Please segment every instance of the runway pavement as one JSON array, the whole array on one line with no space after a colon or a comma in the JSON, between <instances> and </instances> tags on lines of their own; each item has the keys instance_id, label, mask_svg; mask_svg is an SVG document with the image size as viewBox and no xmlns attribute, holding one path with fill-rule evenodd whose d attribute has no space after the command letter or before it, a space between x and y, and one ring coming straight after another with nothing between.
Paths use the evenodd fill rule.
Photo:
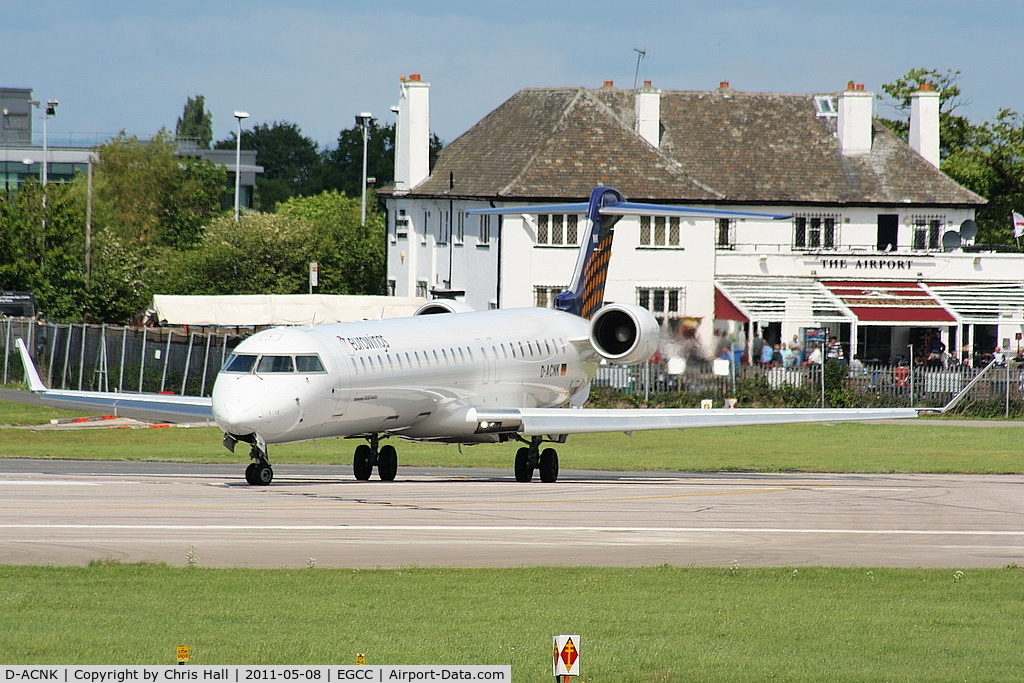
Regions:
<instances>
[{"instance_id":1,"label":"runway pavement","mask_svg":"<svg viewBox=\"0 0 1024 683\"><path fill-rule=\"evenodd\" d=\"M405 566L510 567L537 565L679 566L802 566L995 567L1024 563L1024 476L617 473L562 470L558 484L515 483L509 470L401 468L398 482L354 482L348 467L279 465L271 487L250 487L243 482L243 466L24 460L0 460L0 563L82 565L94 560L153 561L207 567L400 567Z\"/></svg>"}]
</instances>

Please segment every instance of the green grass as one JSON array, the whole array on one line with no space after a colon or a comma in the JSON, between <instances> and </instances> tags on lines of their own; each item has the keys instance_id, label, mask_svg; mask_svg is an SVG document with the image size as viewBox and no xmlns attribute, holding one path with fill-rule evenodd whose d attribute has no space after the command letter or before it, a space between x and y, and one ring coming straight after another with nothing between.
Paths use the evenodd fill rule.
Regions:
<instances>
[{"instance_id":1,"label":"green grass","mask_svg":"<svg viewBox=\"0 0 1024 683\"><path fill-rule=\"evenodd\" d=\"M192 646L192 664L349 664L363 651L371 664L511 664L516 681L550 681L550 638L560 633L580 633L583 681L763 680L1011 680L1024 678L1024 574L1013 564L1001 570L804 568L577 568L344 570L340 569L270 570L226 569L187 568L109 563L99 558L90 567L0 567L0 651L6 664L172 664L177 645ZM579 436L559 447L563 468L694 470L902 472L1023 472L1020 426L976 428L919 420L911 424L802 425ZM0 457L132 459L246 463L246 454L224 451L216 428L48 431L0 429ZM510 467L514 444L463 447L398 443L404 465ZM274 462L349 464L355 441L327 440L272 448ZM46 423L54 413L51 409L23 412L0 401L0 423Z\"/></svg>"},{"instance_id":2,"label":"green grass","mask_svg":"<svg viewBox=\"0 0 1024 683\"><path fill-rule=\"evenodd\" d=\"M0 647L6 664L172 664L176 645L192 646L192 664L351 664L361 651L371 664L512 664L514 681L549 681L551 637L560 633L580 633L583 681L780 680L1010 680L1024 677L1024 596L1021 570L915 570L800 568L550 568L451 570L416 568L393 570L223 570L96 564L88 568L0 567Z\"/></svg>"},{"instance_id":3,"label":"green grass","mask_svg":"<svg viewBox=\"0 0 1024 683\"><path fill-rule=\"evenodd\" d=\"M558 447L562 469L705 471L765 471L987 473L1024 473L1024 459L1020 446L1024 429L1013 423L983 428L945 424L933 419L918 419L904 425L853 423L779 425L642 432L630 436L621 433L574 435ZM221 446L221 433L214 427L174 429L117 429L95 428L65 431L0 428L0 457L238 463L240 467L248 462L246 445L239 443L234 456ZM401 465L511 468L517 444L488 444L465 447L395 441ZM301 463L350 465L357 440L327 439L311 442L270 446L274 464ZM0 424L46 424L52 416L76 414L0 401Z\"/></svg>"}]
</instances>

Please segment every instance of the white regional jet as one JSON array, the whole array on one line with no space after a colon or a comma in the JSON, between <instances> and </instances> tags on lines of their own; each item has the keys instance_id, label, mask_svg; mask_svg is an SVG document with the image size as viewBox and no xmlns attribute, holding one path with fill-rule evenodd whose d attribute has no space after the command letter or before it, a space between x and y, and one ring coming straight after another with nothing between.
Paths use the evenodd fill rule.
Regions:
<instances>
[{"instance_id":1,"label":"white regional jet","mask_svg":"<svg viewBox=\"0 0 1024 683\"><path fill-rule=\"evenodd\" d=\"M135 406L194 413L208 408L224 433L224 445L232 451L239 441L251 445L246 480L251 485L268 485L274 479L267 445L336 437L364 439L354 450L353 469L356 480L369 480L375 466L380 480L394 480L399 464L395 446L380 443L387 438L466 444L515 441L521 444L514 457L515 480L529 482L538 469L540 481L555 482L559 472L558 451L543 445L563 443L568 434L784 423L849 421L917 416L916 409L584 409L592 378L601 361L630 364L646 361L658 347L660 327L649 311L635 304L602 304L614 224L624 215L781 218L785 216L629 203L613 188L597 187L587 203L477 210L469 213L585 213L588 219L570 287L555 298L555 309L535 308L475 311L455 301L428 301L413 317L269 329L241 341L216 378L211 399L134 394L49 390L44 386L23 343L19 340L31 390L49 399L115 406L125 415Z\"/></svg>"}]
</instances>

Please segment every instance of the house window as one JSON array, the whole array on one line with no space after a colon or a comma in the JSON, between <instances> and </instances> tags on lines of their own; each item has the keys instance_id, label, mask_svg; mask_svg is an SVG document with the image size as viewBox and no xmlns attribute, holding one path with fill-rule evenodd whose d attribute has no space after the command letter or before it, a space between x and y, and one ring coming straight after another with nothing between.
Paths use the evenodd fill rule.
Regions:
<instances>
[{"instance_id":1,"label":"house window","mask_svg":"<svg viewBox=\"0 0 1024 683\"><path fill-rule=\"evenodd\" d=\"M487 214L480 215L479 228L479 234L478 245L489 245L490 241L491 223L491 215Z\"/></svg>"},{"instance_id":2,"label":"house window","mask_svg":"<svg viewBox=\"0 0 1024 683\"><path fill-rule=\"evenodd\" d=\"M578 222L579 216L574 214L539 214L537 218L537 244L555 246L578 246Z\"/></svg>"},{"instance_id":3,"label":"house window","mask_svg":"<svg viewBox=\"0 0 1024 683\"><path fill-rule=\"evenodd\" d=\"M735 249L736 243L736 219L720 218L716 220L716 248L723 249Z\"/></svg>"},{"instance_id":4,"label":"house window","mask_svg":"<svg viewBox=\"0 0 1024 683\"><path fill-rule=\"evenodd\" d=\"M682 315L685 304L685 288L636 287L637 304L649 310L661 324L678 318Z\"/></svg>"},{"instance_id":5,"label":"house window","mask_svg":"<svg viewBox=\"0 0 1024 683\"><path fill-rule=\"evenodd\" d=\"M454 243L457 244L462 244L464 240L465 230L465 212L457 212L456 221Z\"/></svg>"},{"instance_id":6,"label":"house window","mask_svg":"<svg viewBox=\"0 0 1024 683\"><path fill-rule=\"evenodd\" d=\"M565 287L553 286L535 286L534 289L535 296L534 305L540 308L553 308L555 296L563 291Z\"/></svg>"},{"instance_id":7,"label":"house window","mask_svg":"<svg viewBox=\"0 0 1024 683\"><path fill-rule=\"evenodd\" d=\"M835 215L806 215L794 217L794 238L793 245L795 249L831 250L837 248L840 242L838 233L839 217Z\"/></svg>"},{"instance_id":8,"label":"house window","mask_svg":"<svg viewBox=\"0 0 1024 683\"><path fill-rule=\"evenodd\" d=\"M422 298L427 298L428 294L428 282L425 280L418 280L416 286L416 296Z\"/></svg>"},{"instance_id":9,"label":"house window","mask_svg":"<svg viewBox=\"0 0 1024 683\"><path fill-rule=\"evenodd\" d=\"M680 221L679 217L651 216L640 216L640 228L639 245L647 247L679 247L681 243Z\"/></svg>"},{"instance_id":10,"label":"house window","mask_svg":"<svg viewBox=\"0 0 1024 683\"><path fill-rule=\"evenodd\" d=\"M407 237L409 225L409 217L405 209L400 209L395 219L395 235L396 239L402 239Z\"/></svg>"},{"instance_id":11,"label":"house window","mask_svg":"<svg viewBox=\"0 0 1024 683\"><path fill-rule=\"evenodd\" d=\"M827 95L819 95L814 97L814 101L816 110L817 117L838 117L838 107L835 97Z\"/></svg>"},{"instance_id":12,"label":"house window","mask_svg":"<svg viewBox=\"0 0 1024 683\"><path fill-rule=\"evenodd\" d=\"M449 242L451 227L449 220L449 212L445 211L439 211L437 229L437 233L438 237L437 242L441 245L445 245Z\"/></svg>"},{"instance_id":13,"label":"house window","mask_svg":"<svg viewBox=\"0 0 1024 683\"><path fill-rule=\"evenodd\" d=\"M912 248L916 250L940 250L940 238L941 228L945 221L943 218L935 216L915 216L911 218L912 226Z\"/></svg>"}]
</instances>

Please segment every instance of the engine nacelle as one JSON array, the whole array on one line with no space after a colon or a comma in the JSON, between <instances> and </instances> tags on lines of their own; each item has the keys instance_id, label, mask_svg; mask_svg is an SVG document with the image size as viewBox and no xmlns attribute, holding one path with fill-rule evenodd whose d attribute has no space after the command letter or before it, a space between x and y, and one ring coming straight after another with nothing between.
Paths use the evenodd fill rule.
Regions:
<instances>
[{"instance_id":1,"label":"engine nacelle","mask_svg":"<svg viewBox=\"0 0 1024 683\"><path fill-rule=\"evenodd\" d=\"M449 299L435 299L427 302L417 308L413 315L415 316L436 314L470 312L475 310L466 303Z\"/></svg>"},{"instance_id":2,"label":"engine nacelle","mask_svg":"<svg viewBox=\"0 0 1024 683\"><path fill-rule=\"evenodd\" d=\"M644 362L650 358L659 347L660 329L658 322L648 310L637 305L616 303L604 306L594 315L591 322L590 343L603 358L616 364L632 364Z\"/></svg>"}]
</instances>

